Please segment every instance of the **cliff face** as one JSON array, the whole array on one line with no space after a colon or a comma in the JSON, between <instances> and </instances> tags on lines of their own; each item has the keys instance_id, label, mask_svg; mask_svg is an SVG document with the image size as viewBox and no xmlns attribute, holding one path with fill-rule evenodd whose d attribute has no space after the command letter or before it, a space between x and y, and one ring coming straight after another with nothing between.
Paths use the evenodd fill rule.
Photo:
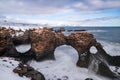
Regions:
<instances>
[{"instance_id":1,"label":"cliff face","mask_svg":"<svg viewBox=\"0 0 120 80\"><path fill-rule=\"evenodd\" d=\"M34 59L38 61L45 60L48 59L49 60L49 59L55 59L55 57L54 57L54 51L55 51L56 47L66 44L65 45L69 45L76 49L76 51L78 52L79 58L77 64L76 65L80 67L85 67L85 68L88 68L90 63L91 55L97 58L96 59L101 62L101 64L98 64L99 68L98 72L99 74L103 74L104 75L103 73L104 73L104 70L103 71L101 69L103 67L103 68L108 69L107 71L106 74L108 74L107 76L109 76L109 77L115 77L115 76L113 76L113 74L111 74L112 72L109 70L109 68L106 63L100 59L100 57L97 56L102 56L103 59L106 60L110 64L119 66L120 65L119 61L120 62L120 60L119 60L120 57L117 57L117 60L119 64L116 63L114 64L114 62L112 61L113 60L113 57L110 56L110 55L107 54L100 43L97 42L93 35L91 33L85 32L84 31L81 31L81 32L75 32L69 35L69 36L66 36L61 31L58 30L58 31L53 31L51 29L48 28L43 28L43 29L33 29L33 30L30 30L28 31L29 32L29 34L27 33L27 35L26 35L27 37L22 37L21 39L20 36L16 36L16 37L14 37L14 39L11 37L11 32L10 32L10 29L2 28L0 29L0 54L1 56L16 57L22 59L24 61L25 60L28 59L27 62L29 59ZM20 41L23 40L23 43L25 43L25 42L28 43L25 41L24 40L29 40L30 43L31 45L31 49L29 51L23 54L18 53L17 50L16 50L14 45L16 45L12 42L16 40L17 41L18 40L19 41L20 38ZM96 47L97 50L96 54L94 55L90 52L90 49L92 46ZM114 58L114 61L115 61L115 58ZM24 38L24 39L22 39L22 38Z\"/></svg>"}]
</instances>

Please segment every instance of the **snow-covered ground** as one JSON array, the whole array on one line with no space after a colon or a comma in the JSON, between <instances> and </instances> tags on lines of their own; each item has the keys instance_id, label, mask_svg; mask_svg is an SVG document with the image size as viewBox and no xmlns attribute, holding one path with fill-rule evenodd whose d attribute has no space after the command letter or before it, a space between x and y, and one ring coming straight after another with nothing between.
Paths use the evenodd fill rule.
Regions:
<instances>
[{"instance_id":1,"label":"snow-covered ground","mask_svg":"<svg viewBox=\"0 0 120 80\"><path fill-rule=\"evenodd\" d=\"M26 78L25 76L21 77L17 74L13 72L13 69L18 66L18 64L19 62L14 60L14 58L0 57L0 80L30 80L30 78Z\"/></svg>"}]
</instances>

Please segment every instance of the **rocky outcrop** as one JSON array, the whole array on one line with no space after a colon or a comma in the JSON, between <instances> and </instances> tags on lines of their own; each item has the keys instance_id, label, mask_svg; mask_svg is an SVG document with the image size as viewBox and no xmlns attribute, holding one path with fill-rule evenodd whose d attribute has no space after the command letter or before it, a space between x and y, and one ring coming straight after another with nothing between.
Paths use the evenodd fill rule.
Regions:
<instances>
[{"instance_id":1,"label":"rocky outcrop","mask_svg":"<svg viewBox=\"0 0 120 80\"><path fill-rule=\"evenodd\" d=\"M78 33L73 33L67 37L67 45L70 45L77 50L79 57L77 64L78 66L83 67L88 67L89 63L90 52L89 51L90 47L93 46L93 45L96 41L92 34L87 32L82 32Z\"/></svg>"},{"instance_id":2,"label":"rocky outcrop","mask_svg":"<svg viewBox=\"0 0 120 80\"><path fill-rule=\"evenodd\" d=\"M19 58L25 63L29 60L34 59L38 61L49 59L55 59L54 55L54 51L56 48L57 47L66 44L71 46L77 50L79 57L77 64L77 66L82 67L88 68L92 61L90 60L92 59L97 61L100 63L97 63L98 68L97 73L108 77L116 78L117 76L109 69L109 65L120 66L120 56L112 56L108 55L106 51L105 51L100 43L96 41L96 40L92 34L87 32L82 31L80 32L75 32L69 35L70 36L65 36L61 31L61 30L56 31L52 31L52 30L48 28L38 29L28 30L30 31L26 32L26 37L23 37L19 36L14 39L12 38L11 35L10 29L2 28L0 30L0 55L2 56L15 57ZM15 48L14 45L14 40L17 41L18 40L22 41L26 43L27 40L30 41L31 45L31 49L29 51L22 54L18 53ZM96 54L92 54L90 51L90 49L92 46L96 47L97 51ZM16 72L17 70L13 71ZM17 73L19 73L18 71ZM14 30L13 31L14 33Z\"/></svg>"},{"instance_id":3,"label":"rocky outcrop","mask_svg":"<svg viewBox=\"0 0 120 80\"><path fill-rule=\"evenodd\" d=\"M1 28L0 31L0 55L3 56L14 56L14 57L18 55L16 50L12 41L12 38L9 32L9 29L3 28Z\"/></svg>"},{"instance_id":4,"label":"rocky outcrop","mask_svg":"<svg viewBox=\"0 0 120 80\"><path fill-rule=\"evenodd\" d=\"M35 59L39 61L39 60L50 59L55 59L54 54L54 52L55 48L66 43L65 36L59 31L54 32L56 33L52 32L49 28L42 28L44 29L39 29L32 31L30 35L31 45L31 52L35 55Z\"/></svg>"},{"instance_id":5,"label":"rocky outcrop","mask_svg":"<svg viewBox=\"0 0 120 80\"><path fill-rule=\"evenodd\" d=\"M31 78L31 80L45 80L44 76L42 76L44 75L34 69L28 65L26 64L21 63L17 66L19 67L16 67L13 71L14 73L18 73L19 75L19 76L23 77L24 76Z\"/></svg>"},{"instance_id":6,"label":"rocky outcrop","mask_svg":"<svg viewBox=\"0 0 120 80\"><path fill-rule=\"evenodd\" d=\"M47 29L37 29L33 31L32 31L30 35L31 45L31 52L35 55L35 59L39 61L39 60L43 60L45 58L50 59L54 59L54 55L53 55L55 47L54 43L55 45L55 35L51 30Z\"/></svg>"},{"instance_id":7,"label":"rocky outcrop","mask_svg":"<svg viewBox=\"0 0 120 80\"><path fill-rule=\"evenodd\" d=\"M30 38L29 33L30 35L30 30L26 30L25 32L21 30L16 30L14 31L13 29L14 33L10 35L12 35L12 38L14 45L26 44L30 43Z\"/></svg>"}]
</instances>

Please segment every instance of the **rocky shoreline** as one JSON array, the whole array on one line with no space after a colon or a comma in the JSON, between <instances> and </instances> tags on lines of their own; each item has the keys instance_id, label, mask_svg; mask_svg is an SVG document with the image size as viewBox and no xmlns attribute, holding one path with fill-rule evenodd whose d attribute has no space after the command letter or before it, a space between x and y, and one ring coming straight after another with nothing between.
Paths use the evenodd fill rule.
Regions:
<instances>
[{"instance_id":1,"label":"rocky shoreline","mask_svg":"<svg viewBox=\"0 0 120 80\"><path fill-rule=\"evenodd\" d=\"M120 67L120 56L112 56L108 55L106 51L104 50L102 46L95 38L92 34L88 32L83 30L71 33L69 36L66 36L61 32L65 30L64 29L55 31L53 29L49 28L30 29L25 31L19 30L18 31L11 28L8 29L4 27L0 28L0 56L3 57L13 57L21 60L22 62L18 67L13 70L16 74L17 73L21 75L22 72L22 75L27 76L26 74L30 74L29 75L30 78L31 76L31 80L45 80L44 75L43 75L39 72L35 70L27 64L26 64L28 61L33 59L37 61L50 60L55 60L54 52L56 48L62 45L69 45L76 49L77 53L78 51L79 58L76 64L77 66L81 67L88 68L91 60L94 59L95 59L100 62L99 63L98 65L99 67L98 71L96 73L100 75L108 77L112 79L120 79L120 75L115 74L115 73L110 70L108 65L111 65ZM31 44L31 49L24 53L21 53L16 50L15 46L21 45L22 44ZM90 50L91 47L95 47L97 50L98 51L94 54L91 53ZM35 73L39 75L37 76L33 76ZM26 66L23 65L25 64ZM31 74L30 72L31 70ZM41 77L42 75L42 79ZM37 78L34 78L35 77Z\"/></svg>"}]
</instances>

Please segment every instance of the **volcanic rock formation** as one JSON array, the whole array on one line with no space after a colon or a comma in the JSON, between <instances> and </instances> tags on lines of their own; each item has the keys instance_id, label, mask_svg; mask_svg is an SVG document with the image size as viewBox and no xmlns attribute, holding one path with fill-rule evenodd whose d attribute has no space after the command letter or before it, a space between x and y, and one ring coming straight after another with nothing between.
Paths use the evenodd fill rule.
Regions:
<instances>
[{"instance_id":1,"label":"volcanic rock formation","mask_svg":"<svg viewBox=\"0 0 120 80\"><path fill-rule=\"evenodd\" d=\"M69 45L76 49L77 53L78 51L79 58L77 64L77 66L82 67L88 68L92 61L93 62L97 62L98 69L96 70L98 74L102 74L101 75L113 78L117 78L120 76L115 74L109 69L109 65L120 66L120 56L112 56L108 55L106 51L105 51L100 43L96 41L96 40L92 34L87 32L82 31L80 32L75 32L69 35L70 36L65 36L61 31L61 30L56 31L52 31L52 30L48 28L38 29L29 30L23 33L25 34L21 36L17 36L13 38L11 33L15 31L14 30L3 28L1 28L0 31L0 55L2 56L15 57L20 58L25 64L28 60L33 59L34 59L38 61L50 59L55 59L54 54L54 50L55 52L56 47L66 44L67 45ZM17 52L14 45L15 45L18 43L14 44L14 42L24 41L21 43L25 43L29 42L31 45L31 49L23 54ZM90 51L90 49L92 46L96 47L97 51L96 54L92 54ZM118 62L115 62L116 61Z\"/></svg>"}]
</instances>

